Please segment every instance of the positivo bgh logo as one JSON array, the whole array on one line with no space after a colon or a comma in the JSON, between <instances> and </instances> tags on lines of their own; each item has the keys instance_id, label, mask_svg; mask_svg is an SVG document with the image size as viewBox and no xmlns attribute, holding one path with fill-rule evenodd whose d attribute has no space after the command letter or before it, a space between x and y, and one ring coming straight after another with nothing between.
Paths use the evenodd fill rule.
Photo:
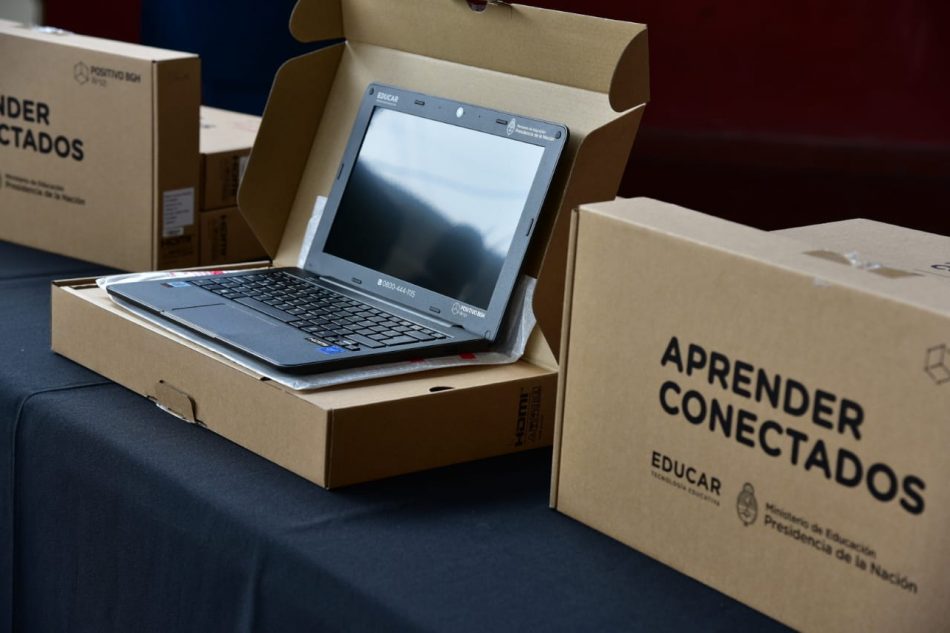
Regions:
<instances>
[{"instance_id":1,"label":"positivo bgh logo","mask_svg":"<svg viewBox=\"0 0 950 633\"><path fill-rule=\"evenodd\" d=\"M82 85L88 82L90 77L90 67L83 62L79 62L74 65L73 71L73 75L76 82Z\"/></svg>"}]
</instances>

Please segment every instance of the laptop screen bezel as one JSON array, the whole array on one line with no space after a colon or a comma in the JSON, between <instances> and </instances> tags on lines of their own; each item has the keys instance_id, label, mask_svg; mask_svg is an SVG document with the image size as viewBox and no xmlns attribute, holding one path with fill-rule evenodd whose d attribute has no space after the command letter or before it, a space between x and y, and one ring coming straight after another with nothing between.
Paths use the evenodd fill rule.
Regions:
<instances>
[{"instance_id":1,"label":"laptop screen bezel","mask_svg":"<svg viewBox=\"0 0 950 633\"><path fill-rule=\"evenodd\" d=\"M373 82L366 89L349 139L314 237L305 267L310 272L336 280L393 303L399 304L463 328L485 338L494 339L497 334L551 182L568 134L566 126L436 97ZM325 249L327 240L375 108L385 108L542 147L544 151L487 308L478 307L328 253ZM457 116L458 108L463 108L464 116Z\"/></svg>"}]
</instances>

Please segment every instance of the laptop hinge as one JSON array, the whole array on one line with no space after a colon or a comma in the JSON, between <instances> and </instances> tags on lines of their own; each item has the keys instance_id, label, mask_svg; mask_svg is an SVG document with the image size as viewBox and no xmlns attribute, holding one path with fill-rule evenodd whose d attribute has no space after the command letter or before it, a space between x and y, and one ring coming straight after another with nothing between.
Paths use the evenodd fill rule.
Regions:
<instances>
[{"instance_id":1,"label":"laptop hinge","mask_svg":"<svg viewBox=\"0 0 950 633\"><path fill-rule=\"evenodd\" d=\"M318 278L322 281L353 293L373 300L404 312L409 312L419 319L423 319L445 328L462 327L452 323L438 318L414 309L410 307L388 300L379 296L365 291L327 276L319 276Z\"/></svg>"}]
</instances>

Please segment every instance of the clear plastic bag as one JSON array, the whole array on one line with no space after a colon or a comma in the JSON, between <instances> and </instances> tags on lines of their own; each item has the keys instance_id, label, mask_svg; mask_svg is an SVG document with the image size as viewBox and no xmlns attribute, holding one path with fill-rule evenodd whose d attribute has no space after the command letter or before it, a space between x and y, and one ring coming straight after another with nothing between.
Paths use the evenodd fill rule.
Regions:
<instances>
[{"instance_id":1,"label":"clear plastic bag","mask_svg":"<svg viewBox=\"0 0 950 633\"><path fill-rule=\"evenodd\" d=\"M193 332L141 309L121 301L110 295L117 304L140 317L207 349L259 375L295 390L313 390L334 385L445 368L468 366L506 364L515 362L522 356L536 321L532 308L533 295L536 279L523 275L516 284L506 316L494 345L488 351L389 363L309 375L288 374L207 339ZM187 271L183 272L161 272L115 275L98 279L97 284L104 289L113 284L174 278L185 278L205 275L209 272ZM216 270L214 274L231 274Z\"/></svg>"},{"instance_id":2,"label":"clear plastic bag","mask_svg":"<svg viewBox=\"0 0 950 633\"><path fill-rule=\"evenodd\" d=\"M117 304L140 317L207 349L259 375L295 390L310 390L359 381L454 367L515 363L523 354L536 322L532 304L536 279L522 274L514 288L505 317L495 342L488 351L381 364L308 375L288 374L205 338L191 331L117 299L110 295ZM239 271L182 271L121 274L98 279L97 284L104 289L113 284L176 278L186 278L211 274L222 275L244 273L247 269ZM304 266L327 199L320 195L316 200L300 251L298 267Z\"/></svg>"}]
</instances>

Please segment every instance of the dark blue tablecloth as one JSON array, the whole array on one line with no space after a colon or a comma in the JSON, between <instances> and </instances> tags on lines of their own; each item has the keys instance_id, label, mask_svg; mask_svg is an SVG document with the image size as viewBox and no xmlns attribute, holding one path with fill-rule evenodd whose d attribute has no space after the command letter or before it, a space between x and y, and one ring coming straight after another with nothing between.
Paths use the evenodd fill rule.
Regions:
<instances>
[{"instance_id":1,"label":"dark blue tablecloth","mask_svg":"<svg viewBox=\"0 0 950 633\"><path fill-rule=\"evenodd\" d=\"M203 429L180 422L138 396L49 352L49 277L87 274L93 267L0 243L0 397L2 524L0 630L24 631L313 631L317 630L514 631L688 631L785 630L780 625L724 596L546 507L551 451L540 450L327 492Z\"/></svg>"},{"instance_id":2,"label":"dark blue tablecloth","mask_svg":"<svg viewBox=\"0 0 950 633\"><path fill-rule=\"evenodd\" d=\"M46 280L61 278L89 276L102 273L105 269L101 266L5 242L0 241L0 282L8 280L17 280L21 282L30 279L37 279L42 278Z\"/></svg>"},{"instance_id":3,"label":"dark blue tablecloth","mask_svg":"<svg viewBox=\"0 0 950 633\"><path fill-rule=\"evenodd\" d=\"M17 433L24 406L36 395L62 390L80 389L88 386L109 384L102 377L52 353L50 349L50 280L61 277L78 277L110 272L100 266L0 241L0 632L8 630L14 608L12 603L13 587L17 582L12 573L14 556L17 544L14 539L15 481L15 460L17 453Z\"/></svg>"}]
</instances>

